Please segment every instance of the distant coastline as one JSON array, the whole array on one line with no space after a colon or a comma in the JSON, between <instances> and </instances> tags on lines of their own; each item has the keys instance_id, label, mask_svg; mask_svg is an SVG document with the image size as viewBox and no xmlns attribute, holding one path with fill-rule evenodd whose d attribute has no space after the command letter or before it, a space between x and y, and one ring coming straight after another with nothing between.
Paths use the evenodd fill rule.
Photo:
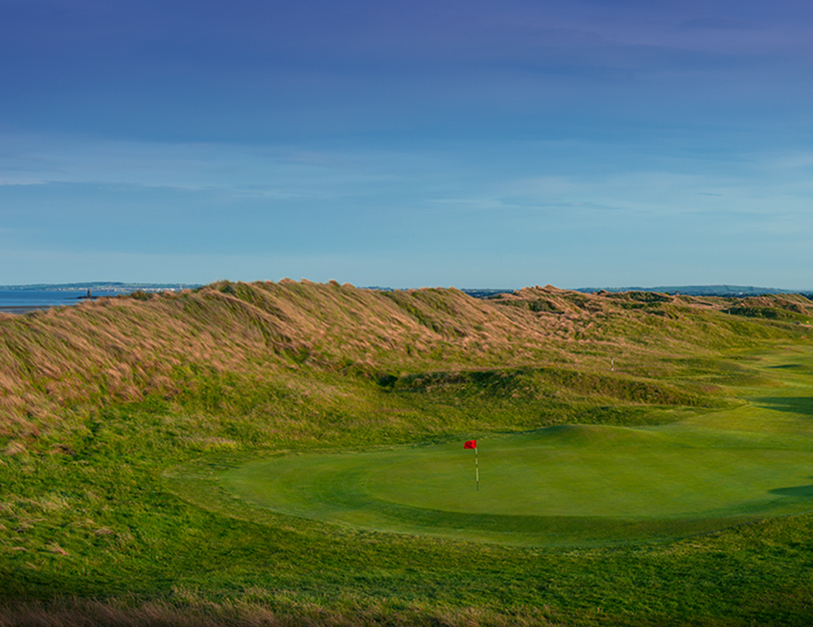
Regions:
<instances>
[{"instance_id":1,"label":"distant coastline","mask_svg":"<svg viewBox=\"0 0 813 627\"><path fill-rule=\"evenodd\" d=\"M201 284L167 283L137 283L115 282L99 282L86 282L51 284L44 284L0 285L0 291L30 290L43 291L58 291L91 290L95 291L131 293L138 290L147 291L173 291L201 287Z\"/></svg>"},{"instance_id":2,"label":"distant coastline","mask_svg":"<svg viewBox=\"0 0 813 627\"><path fill-rule=\"evenodd\" d=\"M802 290L749 286L722 285L690 286L682 286L630 287L591 287L573 288L572 291L587 293L595 293L603 291L612 293L631 292L653 292L669 294L680 294L692 296L748 297L765 295L786 294L800 294L813 298L813 289ZM477 298L487 298L504 293L512 293L514 289L499 289L481 288L479 289L461 289L464 293Z\"/></svg>"},{"instance_id":3,"label":"distant coastline","mask_svg":"<svg viewBox=\"0 0 813 627\"><path fill-rule=\"evenodd\" d=\"M685 286L630 287L605 287L577 288L573 291L588 293L603 291L616 293L633 291L654 292L670 294L676 293L693 296L746 297L779 294L802 294L808 296L813 295L813 289L806 289L800 290L766 287L727 285L689 285Z\"/></svg>"},{"instance_id":4,"label":"distant coastline","mask_svg":"<svg viewBox=\"0 0 813 627\"><path fill-rule=\"evenodd\" d=\"M89 298L108 297L131 294L138 291L147 292L178 291L203 287L199 284L171 283L142 283L108 282L98 281L56 284L36 284L0 286L0 313L13 313L17 314L46 309L57 306L67 306L76 304ZM613 293L635 291L673 294L677 293L692 296L747 297L780 294L800 294L813 299L813 290L792 290L779 288L727 285L707 285L703 286L612 287L599 287L577 288L573 291L592 293L604 291ZM473 298L486 299L505 293L515 292L512 288L466 288L460 290ZM365 288L380 291L391 291L392 288L376 286Z\"/></svg>"},{"instance_id":5,"label":"distant coastline","mask_svg":"<svg viewBox=\"0 0 813 627\"><path fill-rule=\"evenodd\" d=\"M88 299L124 295L139 291L147 292L174 291L198 287L198 285L181 284L126 283L120 282L87 282L83 283L57 284L39 284L0 286L0 313L8 313L19 314L46 309L57 306L71 306Z\"/></svg>"}]
</instances>

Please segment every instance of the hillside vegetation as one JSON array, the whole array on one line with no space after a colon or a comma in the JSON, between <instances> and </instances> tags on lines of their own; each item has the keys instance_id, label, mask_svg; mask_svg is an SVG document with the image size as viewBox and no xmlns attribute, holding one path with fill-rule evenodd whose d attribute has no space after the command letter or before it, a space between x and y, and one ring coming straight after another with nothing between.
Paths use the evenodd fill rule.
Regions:
<instances>
[{"instance_id":1,"label":"hillside vegetation","mask_svg":"<svg viewBox=\"0 0 813 627\"><path fill-rule=\"evenodd\" d=\"M387 292L285 279L278 283L216 283L194 291L114 297L23 315L0 316L0 624L35 624L38 616L89 617L84 624L200 624L230 621L234 624L657 624L676 615L680 624L748 624L757 611L764 624L804 624L811 615L811 571L810 516L802 515L667 545L560 552L422 539L395 534L363 533L247 509L207 479L252 457L293 451L373 449L407 443L444 442L462 435L529 431L560 424L649 425L681 421L743 406L744 389L784 389L799 377L799 394L771 402L796 416L809 415L806 358L812 345L813 302L800 295L777 295L735 299L636 292L586 294L539 286L478 300L452 288ZM760 359L767 354L797 355L797 362L768 367ZM765 558L773 550L782 554L782 569ZM188 481L172 468L196 468Z\"/></svg>"},{"instance_id":2,"label":"hillside vegetation","mask_svg":"<svg viewBox=\"0 0 813 627\"><path fill-rule=\"evenodd\" d=\"M771 296L743 299L675 297L644 292L589 295L546 287L528 288L489 300L474 299L453 288L385 292L286 280L279 283L217 283L194 292L151 294L112 298L20 316L0 315L0 435L18 446L36 446L37 438L77 423L102 407L154 397L216 403L239 403L235 393L237 384L275 385L323 373L365 378L398 390L436 389L464 385L505 384L534 369L555 387L633 400L691 404L702 390L684 385L682 391L663 383L664 377L681 379L681 358L702 359L726 350L758 346L762 340L805 338L813 311L813 303L802 296ZM225 388L225 398L214 399L212 386Z\"/></svg>"}]
</instances>

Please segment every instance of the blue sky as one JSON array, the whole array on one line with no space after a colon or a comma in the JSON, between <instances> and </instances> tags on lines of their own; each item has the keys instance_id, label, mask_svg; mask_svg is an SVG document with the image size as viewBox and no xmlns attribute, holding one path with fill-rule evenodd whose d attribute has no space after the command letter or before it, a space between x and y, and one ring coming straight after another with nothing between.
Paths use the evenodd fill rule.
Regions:
<instances>
[{"instance_id":1,"label":"blue sky","mask_svg":"<svg viewBox=\"0 0 813 627\"><path fill-rule=\"evenodd\" d=\"M561 287L740 284L813 290L813 5L799 2L703 2L463 0L361 1L0 0L0 284L97 280L181 282L294 278L388 286L516 287L550 283Z\"/></svg>"}]
</instances>

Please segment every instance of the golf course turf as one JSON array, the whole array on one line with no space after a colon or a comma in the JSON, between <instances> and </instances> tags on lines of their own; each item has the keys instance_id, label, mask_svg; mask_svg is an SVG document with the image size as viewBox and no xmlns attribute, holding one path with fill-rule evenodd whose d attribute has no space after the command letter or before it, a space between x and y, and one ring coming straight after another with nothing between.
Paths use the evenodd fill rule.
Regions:
<instances>
[{"instance_id":1,"label":"golf course turf","mask_svg":"<svg viewBox=\"0 0 813 627\"><path fill-rule=\"evenodd\" d=\"M741 389L745 402L738 408L702 414L680 422L652 427L621 427L601 425L563 425L519 434L491 435L478 439L481 483L477 491L474 480L474 451L463 449L463 436L442 444L400 447L374 451L284 455L245 463L224 473L221 481L227 490L250 503L284 514L371 530L433 535L531 546L589 545L660 540L716 530L746 521L813 510L813 447L808 416L796 393L808 383L804 361L776 364L782 355L770 357L765 366L782 380L783 387Z\"/></svg>"},{"instance_id":2,"label":"golf course turf","mask_svg":"<svg viewBox=\"0 0 813 627\"><path fill-rule=\"evenodd\" d=\"M798 295L732 299L644 294L583 294L539 286L479 301L451 288L384 292L331 284L285 282L248 284L223 282L187 293L101 300L0 321L0 625L198 625L494 627L541 625L561 627L811 625L813 601L813 301ZM462 448L472 438L477 440L481 489L474 484L475 451Z\"/></svg>"}]
</instances>

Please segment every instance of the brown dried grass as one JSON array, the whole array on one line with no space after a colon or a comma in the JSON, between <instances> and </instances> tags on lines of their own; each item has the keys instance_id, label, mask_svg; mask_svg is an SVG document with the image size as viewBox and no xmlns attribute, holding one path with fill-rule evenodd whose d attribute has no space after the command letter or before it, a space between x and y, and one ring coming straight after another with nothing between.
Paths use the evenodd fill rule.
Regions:
<instances>
[{"instance_id":1,"label":"brown dried grass","mask_svg":"<svg viewBox=\"0 0 813 627\"><path fill-rule=\"evenodd\" d=\"M706 350L696 320L713 329L717 343L741 341L729 318L718 312L738 300L659 296L652 303L635 294L594 295L536 286L488 300L474 299L455 289L428 289L388 292L359 289L352 286L284 280L278 283L215 283L196 292L163 295L143 300L132 298L105 298L71 307L0 318L0 433L18 438L37 438L36 432L66 419L66 409L79 416L107 404L139 400L150 394L172 399L183 383L177 372L194 365L218 373L232 372L258 379L273 378L281 369L301 366L366 373L501 367L576 361L582 369L597 368L608 353L626 359L666 351L677 355ZM813 313L813 304L804 296L758 297L759 307L791 307L794 312Z\"/></svg>"}]
</instances>

